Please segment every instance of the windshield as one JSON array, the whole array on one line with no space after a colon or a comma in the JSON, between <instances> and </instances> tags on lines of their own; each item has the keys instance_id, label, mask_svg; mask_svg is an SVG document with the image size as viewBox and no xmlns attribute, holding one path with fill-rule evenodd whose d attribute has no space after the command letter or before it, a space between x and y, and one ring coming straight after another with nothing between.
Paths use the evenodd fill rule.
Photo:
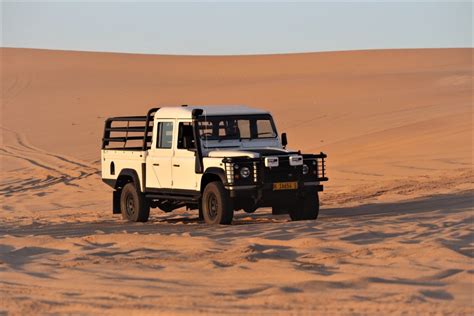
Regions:
<instances>
[{"instance_id":1,"label":"windshield","mask_svg":"<svg viewBox=\"0 0 474 316\"><path fill-rule=\"evenodd\" d=\"M201 139L208 140L243 139L256 139L275 138L277 135L271 115L242 115L240 116L214 116L202 117L199 122L199 127Z\"/></svg>"}]
</instances>

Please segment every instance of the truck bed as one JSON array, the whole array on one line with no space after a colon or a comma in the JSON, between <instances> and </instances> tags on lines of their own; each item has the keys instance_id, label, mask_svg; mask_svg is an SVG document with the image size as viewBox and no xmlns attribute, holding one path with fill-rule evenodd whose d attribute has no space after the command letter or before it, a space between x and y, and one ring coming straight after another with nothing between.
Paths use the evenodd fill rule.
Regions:
<instances>
[{"instance_id":1,"label":"truck bed","mask_svg":"<svg viewBox=\"0 0 474 316\"><path fill-rule=\"evenodd\" d=\"M142 150L129 150L131 149L123 150L109 149L101 150L102 179L116 180L122 169L130 169L135 170L137 174L140 178L140 183L142 183L141 178L144 171L147 152ZM114 182L110 181L112 183Z\"/></svg>"},{"instance_id":2,"label":"truck bed","mask_svg":"<svg viewBox=\"0 0 474 316\"><path fill-rule=\"evenodd\" d=\"M153 123L154 114L160 108L151 108L145 116L137 116L115 117L109 118L105 121L104 132L102 140L101 160L102 174L102 179L114 188L115 182L123 169L132 169L138 177L140 185L143 186L146 163L145 165L147 151L150 147L152 139Z\"/></svg>"}]
</instances>

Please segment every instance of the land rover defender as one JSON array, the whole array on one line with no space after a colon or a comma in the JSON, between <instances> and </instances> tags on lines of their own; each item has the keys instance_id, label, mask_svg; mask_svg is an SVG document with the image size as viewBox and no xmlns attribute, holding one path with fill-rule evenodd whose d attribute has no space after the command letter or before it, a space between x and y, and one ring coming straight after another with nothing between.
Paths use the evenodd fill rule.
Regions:
<instances>
[{"instance_id":1,"label":"land rover defender","mask_svg":"<svg viewBox=\"0 0 474 316\"><path fill-rule=\"evenodd\" d=\"M231 224L235 211L242 210L251 213L261 207L272 207L272 214L288 214L292 220L315 220L319 212L318 192L324 191L322 182L329 180L325 174L325 153L306 154L286 149L287 137L284 132L279 136L270 112L242 106L223 106L205 107L184 105L179 107L151 108L145 116L114 117L106 119L101 152L102 180L113 188L113 214L122 214L124 219L144 222L148 220L150 208L158 208L167 213L181 207L198 210L200 218L209 224Z\"/></svg>"}]
</instances>

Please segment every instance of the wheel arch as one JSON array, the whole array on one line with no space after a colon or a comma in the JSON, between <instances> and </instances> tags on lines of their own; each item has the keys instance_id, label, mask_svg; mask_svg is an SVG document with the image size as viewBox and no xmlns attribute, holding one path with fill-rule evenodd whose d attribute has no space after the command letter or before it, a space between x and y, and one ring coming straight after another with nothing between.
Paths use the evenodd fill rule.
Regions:
<instances>
[{"instance_id":1,"label":"wheel arch","mask_svg":"<svg viewBox=\"0 0 474 316\"><path fill-rule=\"evenodd\" d=\"M223 183L223 184L227 183L225 173L223 169L216 167L211 167L206 169L201 179L201 183L200 187L201 193L202 193L206 185L211 182L215 181L219 181Z\"/></svg>"},{"instance_id":2,"label":"wheel arch","mask_svg":"<svg viewBox=\"0 0 474 316\"><path fill-rule=\"evenodd\" d=\"M134 169L122 169L119 175L115 184L115 189L117 190L121 190L127 183L132 182L141 193L141 188L140 181L139 177L137 173Z\"/></svg>"}]
</instances>

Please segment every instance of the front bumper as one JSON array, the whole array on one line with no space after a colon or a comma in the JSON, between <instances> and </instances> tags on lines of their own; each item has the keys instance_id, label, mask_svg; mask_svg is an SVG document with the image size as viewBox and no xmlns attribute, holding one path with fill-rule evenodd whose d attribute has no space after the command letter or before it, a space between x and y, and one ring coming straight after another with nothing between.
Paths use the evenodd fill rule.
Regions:
<instances>
[{"instance_id":1,"label":"front bumper","mask_svg":"<svg viewBox=\"0 0 474 316\"><path fill-rule=\"evenodd\" d=\"M225 187L228 191L231 198L235 200L244 199L248 200L249 199L253 200L253 203L262 206L271 206L279 204L289 204L294 203L294 199L303 197L308 194L323 191L323 186L318 182L302 182L298 184L298 188L293 190L273 190L273 183L266 183L262 185L246 185L238 186L236 185L232 186L226 185Z\"/></svg>"},{"instance_id":2,"label":"front bumper","mask_svg":"<svg viewBox=\"0 0 474 316\"><path fill-rule=\"evenodd\" d=\"M267 184L259 185L225 185L225 188L229 191L233 192L238 191L259 190L272 190L273 187L273 183L265 183ZM294 190L290 190L292 191L296 191L301 190L301 188L309 187L310 188L316 188L316 191L323 191L323 185L320 184L320 182L315 181L313 182L303 182L298 184L298 189ZM289 191L287 190L281 190L284 191Z\"/></svg>"}]
</instances>

